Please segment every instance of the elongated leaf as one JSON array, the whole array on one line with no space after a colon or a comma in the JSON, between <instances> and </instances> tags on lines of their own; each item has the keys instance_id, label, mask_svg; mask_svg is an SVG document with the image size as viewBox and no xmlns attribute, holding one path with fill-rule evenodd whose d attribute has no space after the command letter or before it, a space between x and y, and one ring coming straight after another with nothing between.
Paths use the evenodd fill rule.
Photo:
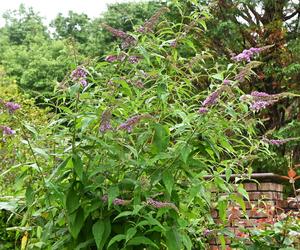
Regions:
<instances>
[{"instance_id":1,"label":"elongated leaf","mask_svg":"<svg viewBox=\"0 0 300 250\"><path fill-rule=\"evenodd\" d=\"M171 171L165 171L163 174L163 182L166 188L169 195L171 195L172 190L174 183L174 179L172 174Z\"/></svg>"},{"instance_id":2,"label":"elongated leaf","mask_svg":"<svg viewBox=\"0 0 300 250\"><path fill-rule=\"evenodd\" d=\"M74 156L73 154L72 161L74 168L75 172L80 179L82 180L83 176L83 164L81 158L77 155L75 154Z\"/></svg>"},{"instance_id":3,"label":"elongated leaf","mask_svg":"<svg viewBox=\"0 0 300 250\"><path fill-rule=\"evenodd\" d=\"M71 215L80 205L80 198L77 192L72 188L71 188L68 193L66 199L66 208L69 215Z\"/></svg>"},{"instance_id":4,"label":"elongated leaf","mask_svg":"<svg viewBox=\"0 0 300 250\"><path fill-rule=\"evenodd\" d=\"M93 225L92 230L93 234L98 250L102 250L111 232L111 226L109 218L108 218L101 220L101 219L99 220Z\"/></svg>"},{"instance_id":5,"label":"elongated leaf","mask_svg":"<svg viewBox=\"0 0 300 250\"><path fill-rule=\"evenodd\" d=\"M114 199L118 197L119 193L119 189L118 186L111 186L108 191L108 203L109 207L110 207Z\"/></svg>"},{"instance_id":6,"label":"elongated leaf","mask_svg":"<svg viewBox=\"0 0 300 250\"><path fill-rule=\"evenodd\" d=\"M181 250L181 243L180 236L176 230L171 229L166 232L166 244L168 248L168 249L177 250Z\"/></svg>"},{"instance_id":7,"label":"elongated leaf","mask_svg":"<svg viewBox=\"0 0 300 250\"><path fill-rule=\"evenodd\" d=\"M71 234L74 239L77 239L78 236L84 223L84 212L82 208L79 208L77 211L68 217L69 219L69 229Z\"/></svg>"},{"instance_id":8,"label":"elongated leaf","mask_svg":"<svg viewBox=\"0 0 300 250\"><path fill-rule=\"evenodd\" d=\"M114 236L110 241L107 247L108 248L115 243L121 241L121 240L125 240L126 238L126 236L122 234L121 234Z\"/></svg>"},{"instance_id":9,"label":"elongated leaf","mask_svg":"<svg viewBox=\"0 0 300 250\"><path fill-rule=\"evenodd\" d=\"M153 142L153 147L152 149L153 153L157 153L155 154L162 152L167 149L169 142L169 128L160 124L156 124L155 128L155 132Z\"/></svg>"},{"instance_id":10,"label":"elongated leaf","mask_svg":"<svg viewBox=\"0 0 300 250\"><path fill-rule=\"evenodd\" d=\"M134 228L129 228L126 233L126 242L127 242L134 237L137 232L137 229L133 227Z\"/></svg>"}]
</instances>

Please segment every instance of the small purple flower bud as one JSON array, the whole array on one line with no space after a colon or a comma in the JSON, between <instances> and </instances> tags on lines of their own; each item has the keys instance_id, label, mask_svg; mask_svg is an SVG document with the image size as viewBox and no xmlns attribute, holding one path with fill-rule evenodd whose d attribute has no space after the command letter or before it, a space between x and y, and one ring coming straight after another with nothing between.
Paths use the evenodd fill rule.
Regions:
<instances>
[{"instance_id":1,"label":"small purple flower bud","mask_svg":"<svg viewBox=\"0 0 300 250\"><path fill-rule=\"evenodd\" d=\"M109 63L114 62L118 60L118 57L114 55L108 55L105 59L105 61L109 62L111 62Z\"/></svg>"},{"instance_id":2,"label":"small purple flower bud","mask_svg":"<svg viewBox=\"0 0 300 250\"><path fill-rule=\"evenodd\" d=\"M0 130L1 128L2 130L3 135L14 135L16 132L9 127L7 126L0 126Z\"/></svg>"},{"instance_id":3,"label":"small purple flower bud","mask_svg":"<svg viewBox=\"0 0 300 250\"><path fill-rule=\"evenodd\" d=\"M227 79L226 78L223 82L224 85L230 85L231 83L231 81Z\"/></svg>"},{"instance_id":4,"label":"small purple flower bud","mask_svg":"<svg viewBox=\"0 0 300 250\"><path fill-rule=\"evenodd\" d=\"M22 107L18 104L13 102L7 102L4 104L6 108L7 108L10 113L12 113L21 108Z\"/></svg>"},{"instance_id":5,"label":"small purple flower bud","mask_svg":"<svg viewBox=\"0 0 300 250\"><path fill-rule=\"evenodd\" d=\"M204 107L200 107L198 111L200 114L204 114L208 112L209 111L208 108Z\"/></svg>"},{"instance_id":6,"label":"small purple flower bud","mask_svg":"<svg viewBox=\"0 0 300 250\"><path fill-rule=\"evenodd\" d=\"M139 62L140 58L137 56L129 56L128 61L133 64L135 64Z\"/></svg>"}]
</instances>

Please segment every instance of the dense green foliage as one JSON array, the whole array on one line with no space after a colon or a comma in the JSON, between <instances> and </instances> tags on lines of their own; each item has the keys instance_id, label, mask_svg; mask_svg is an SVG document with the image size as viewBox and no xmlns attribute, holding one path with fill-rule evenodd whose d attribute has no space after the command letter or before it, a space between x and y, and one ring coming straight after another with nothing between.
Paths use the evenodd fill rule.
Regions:
<instances>
[{"instance_id":1,"label":"dense green foliage","mask_svg":"<svg viewBox=\"0 0 300 250\"><path fill-rule=\"evenodd\" d=\"M262 229L243 230L252 237L248 246L242 237L226 229L229 219L228 207L235 205L245 214L248 195L239 179L229 181L232 174L246 174L248 180L253 171L272 171L285 174L299 159L299 74L298 41L299 25L293 20L288 22L291 10L298 12L299 6L292 6L291 1L270 1L187 1L156 2L112 5L102 17L92 20L86 15L72 12L66 17L60 15L50 24L55 31L50 34L38 15L32 9L26 10L22 5L17 12L7 12L5 27L0 29L0 106L1 157L2 171L0 175L0 226L6 223L8 231L0 229L0 248L9 249L142 249L208 249L209 234L214 234L225 248L225 237L232 238L240 249L298 249L300 222L284 215L277 222ZM217 210L221 221L216 224L211 215L211 210ZM265 15L258 14L256 5L261 5Z\"/></svg>"}]
</instances>

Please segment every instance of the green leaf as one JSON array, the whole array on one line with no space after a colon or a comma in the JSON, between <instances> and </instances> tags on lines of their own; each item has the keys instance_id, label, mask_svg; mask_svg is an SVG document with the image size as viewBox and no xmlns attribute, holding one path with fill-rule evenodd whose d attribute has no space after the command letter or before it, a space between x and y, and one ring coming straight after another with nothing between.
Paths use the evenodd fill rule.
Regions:
<instances>
[{"instance_id":1,"label":"green leaf","mask_svg":"<svg viewBox=\"0 0 300 250\"><path fill-rule=\"evenodd\" d=\"M173 230L175 229L171 229L166 232L166 244L168 248L168 249L177 250L181 250L181 245L180 236L177 231Z\"/></svg>"},{"instance_id":2,"label":"green leaf","mask_svg":"<svg viewBox=\"0 0 300 250\"><path fill-rule=\"evenodd\" d=\"M26 203L28 206L32 205L32 204L34 201L34 191L31 186L28 186L26 189L25 198L26 196Z\"/></svg>"},{"instance_id":3,"label":"green leaf","mask_svg":"<svg viewBox=\"0 0 300 250\"><path fill-rule=\"evenodd\" d=\"M44 150L40 148L35 148L35 147L31 149L37 154L44 157L44 158L48 159L49 157L49 156L46 152L45 150L44 152Z\"/></svg>"},{"instance_id":4,"label":"green leaf","mask_svg":"<svg viewBox=\"0 0 300 250\"><path fill-rule=\"evenodd\" d=\"M110 246L117 242L122 241L120 240L125 240L126 238L126 236L122 234L121 234L114 236L110 241L108 244L107 248L108 250Z\"/></svg>"},{"instance_id":5,"label":"green leaf","mask_svg":"<svg viewBox=\"0 0 300 250\"><path fill-rule=\"evenodd\" d=\"M119 189L118 186L111 186L108 191L108 206L110 207L114 199L118 197L119 193Z\"/></svg>"},{"instance_id":6,"label":"green leaf","mask_svg":"<svg viewBox=\"0 0 300 250\"><path fill-rule=\"evenodd\" d=\"M84 223L84 212L82 208L80 207L76 212L68 216L69 222L69 229L71 234L74 239L77 239L78 236Z\"/></svg>"},{"instance_id":7,"label":"green leaf","mask_svg":"<svg viewBox=\"0 0 300 250\"><path fill-rule=\"evenodd\" d=\"M114 221L117 220L119 218L128 216L134 213L131 211L124 211L120 213L114 218L113 222Z\"/></svg>"},{"instance_id":8,"label":"green leaf","mask_svg":"<svg viewBox=\"0 0 300 250\"><path fill-rule=\"evenodd\" d=\"M246 190L245 190L241 184L240 184L237 189L238 193L239 193L245 198L249 201L249 196Z\"/></svg>"},{"instance_id":9,"label":"green leaf","mask_svg":"<svg viewBox=\"0 0 300 250\"><path fill-rule=\"evenodd\" d=\"M66 208L69 215L71 215L80 205L80 197L76 191L75 192L74 187L71 187L66 197Z\"/></svg>"},{"instance_id":10,"label":"green leaf","mask_svg":"<svg viewBox=\"0 0 300 250\"><path fill-rule=\"evenodd\" d=\"M211 77L215 79L223 81L224 78L222 73L218 73L211 76Z\"/></svg>"},{"instance_id":11,"label":"green leaf","mask_svg":"<svg viewBox=\"0 0 300 250\"><path fill-rule=\"evenodd\" d=\"M101 220L101 219L99 220L93 225L92 230L93 234L97 247L97 249L102 250L110 234L111 230L111 226L109 218L108 218Z\"/></svg>"},{"instance_id":12,"label":"green leaf","mask_svg":"<svg viewBox=\"0 0 300 250\"><path fill-rule=\"evenodd\" d=\"M226 218L227 204L228 203L224 200L219 200L218 203L217 207L219 212L220 219L224 222L225 222Z\"/></svg>"},{"instance_id":13,"label":"green leaf","mask_svg":"<svg viewBox=\"0 0 300 250\"><path fill-rule=\"evenodd\" d=\"M80 179L81 181L83 178L83 164L81 158L76 154L74 154L72 158L72 162L74 167L75 172Z\"/></svg>"},{"instance_id":14,"label":"green leaf","mask_svg":"<svg viewBox=\"0 0 300 250\"><path fill-rule=\"evenodd\" d=\"M162 175L163 182L169 195L171 195L172 190L174 183L174 179L172 174L171 171L168 170L163 172L163 177Z\"/></svg>"},{"instance_id":15,"label":"green leaf","mask_svg":"<svg viewBox=\"0 0 300 250\"><path fill-rule=\"evenodd\" d=\"M134 237L137 232L137 229L135 228L129 228L126 233L126 242L127 242Z\"/></svg>"},{"instance_id":16,"label":"green leaf","mask_svg":"<svg viewBox=\"0 0 300 250\"><path fill-rule=\"evenodd\" d=\"M154 247L158 249L160 248L154 243L154 242L147 238L143 236L138 236L136 237L135 237L128 242L127 245L134 245L138 246L145 245L149 245Z\"/></svg>"},{"instance_id":17,"label":"green leaf","mask_svg":"<svg viewBox=\"0 0 300 250\"><path fill-rule=\"evenodd\" d=\"M167 149L169 142L169 128L160 124L156 124L155 127L155 132L153 140L153 143L152 152L156 154L162 152Z\"/></svg>"}]
</instances>

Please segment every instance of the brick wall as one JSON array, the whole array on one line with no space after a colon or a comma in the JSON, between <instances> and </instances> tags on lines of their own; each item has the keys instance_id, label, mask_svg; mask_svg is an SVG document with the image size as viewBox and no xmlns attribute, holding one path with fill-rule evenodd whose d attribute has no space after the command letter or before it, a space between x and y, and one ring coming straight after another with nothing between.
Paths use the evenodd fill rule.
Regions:
<instances>
[{"instance_id":1,"label":"brick wall","mask_svg":"<svg viewBox=\"0 0 300 250\"><path fill-rule=\"evenodd\" d=\"M250 201L245 201L247 218L238 204L233 203L229 205L227 214L228 222L226 226L228 230L232 232L236 235L240 235L244 233L240 231L240 228L258 227L264 223L272 223L275 216L285 211L294 209L288 206L288 201L283 199L283 185L281 184L270 182L264 182L259 184L254 182L252 183L244 183L244 189L248 192ZM210 248L216 250L221 249L220 244L217 239L210 239ZM212 211L212 215L216 223L220 222L217 210ZM226 241L227 249L231 249L230 246L230 242L227 238Z\"/></svg>"}]
</instances>

